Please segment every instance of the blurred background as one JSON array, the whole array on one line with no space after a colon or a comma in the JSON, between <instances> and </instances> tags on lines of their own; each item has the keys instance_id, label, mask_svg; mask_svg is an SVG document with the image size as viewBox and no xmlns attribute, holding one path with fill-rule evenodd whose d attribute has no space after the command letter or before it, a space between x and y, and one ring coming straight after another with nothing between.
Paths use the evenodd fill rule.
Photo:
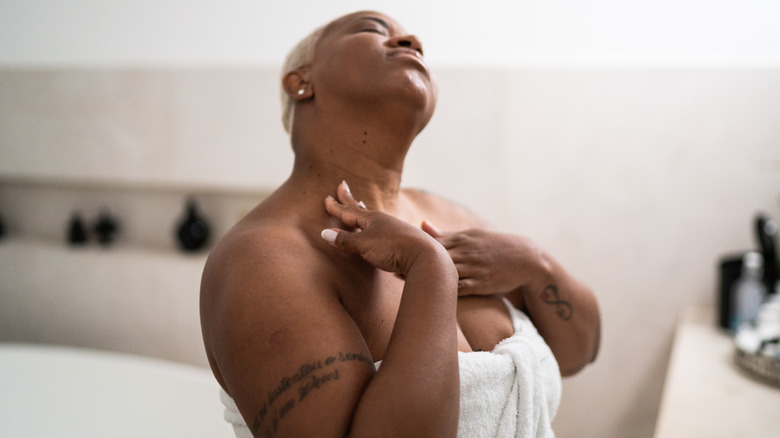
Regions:
<instances>
[{"instance_id":1,"label":"blurred background","mask_svg":"<svg viewBox=\"0 0 780 438\"><path fill-rule=\"evenodd\" d=\"M65 344L145 355L206 367L198 320L198 280L210 244L288 176L293 157L280 121L278 72L287 51L313 28L354 10L373 9L389 14L422 40L427 60L439 80L439 101L434 119L418 139L407 160L405 184L436 192L478 211L499 229L532 237L597 292L604 322L599 360L578 375L564 380L563 402L554 423L558 437L650 437L654 434L677 318L682 310L693 306L716 315L720 258L757 247L752 224L757 213L780 218L780 3L771 0L551 1L382 1L118 0L0 0L0 268L0 341ZM210 234L202 247L185 252L177 232L188 220L186 201L193 201ZM117 230L101 241L94 227L104 218ZM73 235L80 221L86 242Z\"/></svg>"}]
</instances>

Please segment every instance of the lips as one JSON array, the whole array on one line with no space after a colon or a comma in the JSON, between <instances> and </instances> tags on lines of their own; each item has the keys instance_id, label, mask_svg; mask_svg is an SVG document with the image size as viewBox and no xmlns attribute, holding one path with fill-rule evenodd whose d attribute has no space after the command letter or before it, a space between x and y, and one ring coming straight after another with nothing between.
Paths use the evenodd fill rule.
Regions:
<instances>
[{"instance_id":1,"label":"lips","mask_svg":"<svg viewBox=\"0 0 780 438\"><path fill-rule=\"evenodd\" d=\"M418 51L410 48L404 47L400 47L392 49L388 52L388 57L404 56L408 55L412 56L416 58L422 59L422 54Z\"/></svg>"},{"instance_id":2,"label":"lips","mask_svg":"<svg viewBox=\"0 0 780 438\"><path fill-rule=\"evenodd\" d=\"M395 48L389 51L387 55L388 58L402 58L415 60L417 62L427 69L427 66L424 61L421 53L416 50L410 48L402 47L398 47L400 48Z\"/></svg>"}]
</instances>

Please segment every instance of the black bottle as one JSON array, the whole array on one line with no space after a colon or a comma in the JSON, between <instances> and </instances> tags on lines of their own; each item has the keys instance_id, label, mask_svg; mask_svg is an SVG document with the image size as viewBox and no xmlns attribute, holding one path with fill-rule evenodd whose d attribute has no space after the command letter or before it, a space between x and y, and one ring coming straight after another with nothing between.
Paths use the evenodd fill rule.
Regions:
<instances>
[{"instance_id":1,"label":"black bottle","mask_svg":"<svg viewBox=\"0 0 780 438\"><path fill-rule=\"evenodd\" d=\"M114 240L114 238L119 228L117 222L108 212L104 210L101 213L95 225L94 230L97 236L97 240L101 245L106 246L110 245Z\"/></svg>"},{"instance_id":2,"label":"black bottle","mask_svg":"<svg viewBox=\"0 0 780 438\"><path fill-rule=\"evenodd\" d=\"M205 220L199 215L194 199L188 198L186 205L186 216L183 221L179 225L177 229L177 238L181 249L185 251L192 252L197 251L205 246L208 241L209 233L209 227Z\"/></svg>"},{"instance_id":3,"label":"black bottle","mask_svg":"<svg viewBox=\"0 0 780 438\"><path fill-rule=\"evenodd\" d=\"M83 223L81 216L78 212L73 213L69 222L68 229L67 241L72 245L77 246L84 245L87 241L87 231Z\"/></svg>"},{"instance_id":4,"label":"black bottle","mask_svg":"<svg viewBox=\"0 0 780 438\"><path fill-rule=\"evenodd\" d=\"M755 220L755 226L756 236L760 250L764 260L763 280L767 291L770 293L774 291L776 282L780 279L780 272L778 272L780 263L778 259L777 242L778 228L775 222L770 218L763 214L758 214Z\"/></svg>"}]
</instances>

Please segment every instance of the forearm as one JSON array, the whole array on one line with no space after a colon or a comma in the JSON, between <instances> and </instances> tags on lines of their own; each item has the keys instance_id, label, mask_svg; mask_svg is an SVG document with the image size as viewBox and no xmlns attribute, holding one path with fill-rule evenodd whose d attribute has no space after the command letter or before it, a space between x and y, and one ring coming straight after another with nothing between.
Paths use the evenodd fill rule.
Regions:
<instances>
[{"instance_id":1,"label":"forearm","mask_svg":"<svg viewBox=\"0 0 780 438\"><path fill-rule=\"evenodd\" d=\"M575 374L595 359L599 347L600 337L600 316L597 302L591 290L573 277L558 263L544 252L539 252L538 259L533 261L536 273L528 283L519 287L506 296L516 305L523 306L536 327L555 355L563 376Z\"/></svg>"},{"instance_id":2,"label":"forearm","mask_svg":"<svg viewBox=\"0 0 780 438\"><path fill-rule=\"evenodd\" d=\"M391 338L380 369L367 386L356 409L352 432L354 436L385 434L389 436L456 436L459 407L459 383L456 327L456 306L457 272L445 252L437 250L435 255L417 263L407 273L404 291Z\"/></svg>"},{"instance_id":3,"label":"forearm","mask_svg":"<svg viewBox=\"0 0 780 438\"><path fill-rule=\"evenodd\" d=\"M593 359L598 349L600 328L598 307L595 298L590 290L571 276L550 256L527 237L490 231L483 229L472 229L445 234L427 224L424 229L445 247L456 265L459 273L459 296L504 294L516 307L526 311L554 353L564 375L574 374Z\"/></svg>"}]
</instances>

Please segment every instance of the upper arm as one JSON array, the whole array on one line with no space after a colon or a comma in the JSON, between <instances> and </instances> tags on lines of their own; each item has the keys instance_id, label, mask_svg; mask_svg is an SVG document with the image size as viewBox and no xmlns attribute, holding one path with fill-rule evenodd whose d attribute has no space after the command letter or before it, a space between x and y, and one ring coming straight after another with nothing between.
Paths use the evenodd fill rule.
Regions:
<instances>
[{"instance_id":1,"label":"upper arm","mask_svg":"<svg viewBox=\"0 0 780 438\"><path fill-rule=\"evenodd\" d=\"M227 392L231 395L254 436L344 436L348 431L352 415L363 390L375 371L371 357L360 331L340 303L334 290L327 286L328 282L310 269L301 269L302 263L288 255L283 254L264 257L244 257L245 261L205 271L208 307L202 309L206 345Z\"/></svg>"}]
</instances>

